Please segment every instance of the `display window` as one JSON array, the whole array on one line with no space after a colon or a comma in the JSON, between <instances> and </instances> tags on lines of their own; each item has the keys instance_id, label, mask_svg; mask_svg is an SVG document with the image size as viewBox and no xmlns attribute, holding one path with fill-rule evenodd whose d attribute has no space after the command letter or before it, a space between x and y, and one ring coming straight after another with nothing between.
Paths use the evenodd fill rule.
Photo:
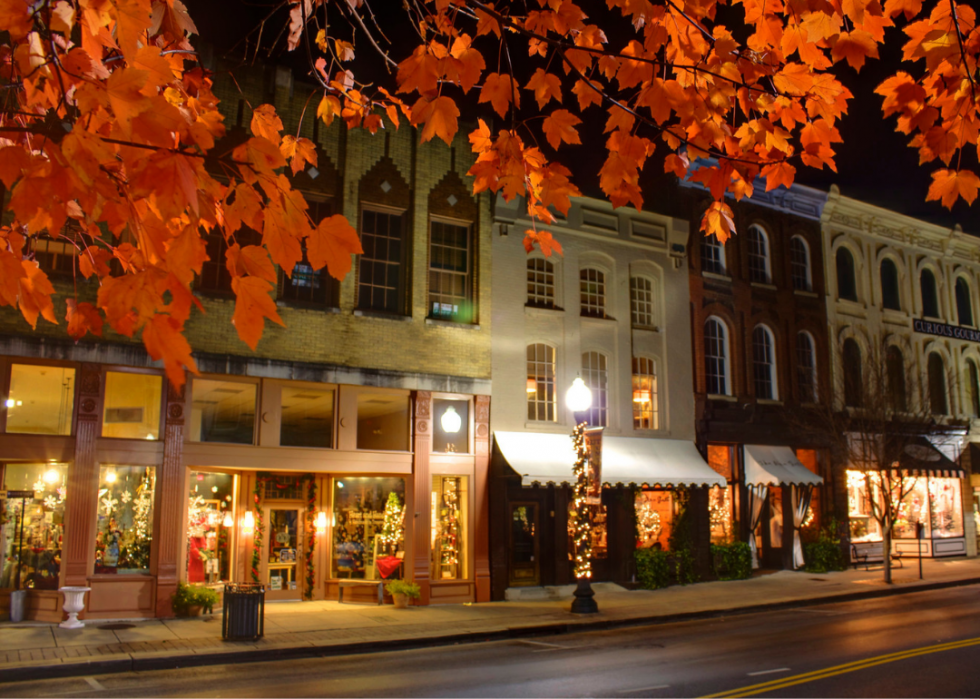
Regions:
<instances>
[{"instance_id":1,"label":"display window","mask_svg":"<svg viewBox=\"0 0 980 699\"><path fill-rule=\"evenodd\" d=\"M191 472L188 500L186 578L188 583L212 585L230 581L233 567L232 559L235 548L235 494L237 490L237 477L229 474L201 472Z\"/></svg>"},{"instance_id":2,"label":"display window","mask_svg":"<svg viewBox=\"0 0 980 699\"><path fill-rule=\"evenodd\" d=\"M334 428L334 403L335 391L331 389L309 388L301 386L283 386L281 390L280 446L319 448L332 448Z\"/></svg>"},{"instance_id":3,"label":"display window","mask_svg":"<svg viewBox=\"0 0 980 699\"><path fill-rule=\"evenodd\" d=\"M190 441L242 444L253 444L254 440L257 384L238 381L227 381L208 379L193 379L192 384L192 402L188 432Z\"/></svg>"},{"instance_id":4,"label":"display window","mask_svg":"<svg viewBox=\"0 0 980 699\"><path fill-rule=\"evenodd\" d=\"M964 526L963 522L961 488L960 480L955 478L930 478L928 484L931 506L931 526L933 538L950 538L964 536Z\"/></svg>"},{"instance_id":5,"label":"display window","mask_svg":"<svg viewBox=\"0 0 980 699\"><path fill-rule=\"evenodd\" d=\"M163 382L162 377L157 375L107 371L105 383L105 401L102 432L102 437L155 440L159 439L160 433L162 393Z\"/></svg>"},{"instance_id":6,"label":"display window","mask_svg":"<svg viewBox=\"0 0 980 699\"><path fill-rule=\"evenodd\" d=\"M893 529L893 537L899 539L913 539L917 538L916 524L921 523L925 528L923 537L931 539L929 495L926 477L917 477L913 478L905 478L901 488L906 494L898 506L898 513Z\"/></svg>"},{"instance_id":7,"label":"display window","mask_svg":"<svg viewBox=\"0 0 980 699\"><path fill-rule=\"evenodd\" d=\"M453 400L435 399L433 403L433 436L432 451L440 453L469 453L469 400Z\"/></svg>"},{"instance_id":8,"label":"display window","mask_svg":"<svg viewBox=\"0 0 980 699\"><path fill-rule=\"evenodd\" d=\"M901 490L905 495L898 505L893 537L897 539L915 539L917 535L917 524L922 523L924 538L939 539L965 536L960 479L922 476L907 476L902 479ZM871 473L867 480L864 473L851 470L847 472L851 542L882 541L880 527L872 515L867 496L866 484L870 479L876 500L881 503L882 489L878 483L880 479L877 473ZM898 490L897 481L894 490Z\"/></svg>"},{"instance_id":9,"label":"display window","mask_svg":"<svg viewBox=\"0 0 980 699\"><path fill-rule=\"evenodd\" d=\"M95 574L149 574L151 548L153 535L153 516L156 472L153 466L126 466L104 465L100 467L96 537Z\"/></svg>"},{"instance_id":10,"label":"display window","mask_svg":"<svg viewBox=\"0 0 980 699\"><path fill-rule=\"evenodd\" d=\"M357 395L357 449L385 451L410 451L410 399L407 394L362 392Z\"/></svg>"},{"instance_id":11,"label":"display window","mask_svg":"<svg viewBox=\"0 0 980 699\"><path fill-rule=\"evenodd\" d=\"M394 477L381 478L351 477L334 479L333 492L333 518L331 556L331 575L336 578L361 579L380 579L378 568L377 558L402 560L404 556L405 479Z\"/></svg>"},{"instance_id":12,"label":"display window","mask_svg":"<svg viewBox=\"0 0 980 699\"><path fill-rule=\"evenodd\" d=\"M6 403L6 432L13 433L56 435L70 435L72 430L75 378L75 369L66 367L13 364L10 370L10 383Z\"/></svg>"},{"instance_id":13,"label":"display window","mask_svg":"<svg viewBox=\"0 0 980 699\"><path fill-rule=\"evenodd\" d=\"M846 473L847 484L850 537L851 543L874 542L882 541L882 534L880 525L874 516L868 494L869 481L872 492L872 496L880 501L881 493L877 481L876 474L872 473L867 479L864 472L849 470Z\"/></svg>"},{"instance_id":14,"label":"display window","mask_svg":"<svg viewBox=\"0 0 980 699\"><path fill-rule=\"evenodd\" d=\"M4 469L3 490L31 493L32 497L6 499L0 518L0 544L3 557L0 575L0 588L54 590L58 589L64 536L65 506L67 491L67 465L54 463L36 463L32 464L7 464Z\"/></svg>"},{"instance_id":15,"label":"display window","mask_svg":"<svg viewBox=\"0 0 980 699\"><path fill-rule=\"evenodd\" d=\"M708 504L709 514L710 535L711 543L722 545L731 543L734 539L732 509L731 487L722 488L717 486L709 489L709 500Z\"/></svg>"},{"instance_id":16,"label":"display window","mask_svg":"<svg viewBox=\"0 0 980 699\"><path fill-rule=\"evenodd\" d=\"M637 525L637 548L653 548L659 550L668 550L668 542L674 517L674 499L672 491L666 490L644 490L636 493L634 504L635 508Z\"/></svg>"},{"instance_id":17,"label":"display window","mask_svg":"<svg viewBox=\"0 0 980 699\"><path fill-rule=\"evenodd\" d=\"M431 548L432 562L430 575L432 580L458 580L467 578L468 502L468 479L463 476L439 476L432 477L431 504Z\"/></svg>"}]
</instances>

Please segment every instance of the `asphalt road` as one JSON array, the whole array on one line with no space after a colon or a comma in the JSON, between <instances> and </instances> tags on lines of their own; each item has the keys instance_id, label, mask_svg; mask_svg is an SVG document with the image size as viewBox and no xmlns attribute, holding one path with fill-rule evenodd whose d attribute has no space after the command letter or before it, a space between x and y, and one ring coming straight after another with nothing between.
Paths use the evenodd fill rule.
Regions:
<instances>
[{"instance_id":1,"label":"asphalt road","mask_svg":"<svg viewBox=\"0 0 980 699\"><path fill-rule=\"evenodd\" d=\"M384 697L692 697L712 695L786 697L980 697L980 585L862 601L680 623L409 651L35 681L0 685L0 696L47 697L292 697L319 696Z\"/></svg>"}]
</instances>

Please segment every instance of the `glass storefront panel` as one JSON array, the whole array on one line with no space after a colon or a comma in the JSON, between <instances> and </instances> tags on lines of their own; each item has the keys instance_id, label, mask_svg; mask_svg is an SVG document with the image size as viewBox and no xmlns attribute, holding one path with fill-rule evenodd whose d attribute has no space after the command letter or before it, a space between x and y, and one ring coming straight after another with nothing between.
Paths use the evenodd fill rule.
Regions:
<instances>
[{"instance_id":1,"label":"glass storefront panel","mask_svg":"<svg viewBox=\"0 0 980 699\"><path fill-rule=\"evenodd\" d=\"M235 547L235 505L236 477L228 474L200 472L191 472L188 499L187 555L186 566L187 582L194 584L216 584L231 581L232 558Z\"/></svg>"},{"instance_id":2,"label":"glass storefront panel","mask_svg":"<svg viewBox=\"0 0 980 699\"><path fill-rule=\"evenodd\" d=\"M709 519L711 543L723 545L730 543L734 540L733 525L731 488L711 487L709 491Z\"/></svg>"},{"instance_id":3,"label":"glass storefront panel","mask_svg":"<svg viewBox=\"0 0 980 699\"><path fill-rule=\"evenodd\" d=\"M961 490L960 480L955 478L930 478L928 485L931 503L931 525L933 538L950 538L964 536Z\"/></svg>"},{"instance_id":4,"label":"glass storefront panel","mask_svg":"<svg viewBox=\"0 0 980 699\"><path fill-rule=\"evenodd\" d=\"M469 400L446 400L438 399L433 401L433 440L432 451L440 453L469 453L468 431L469 419Z\"/></svg>"},{"instance_id":5,"label":"glass storefront panel","mask_svg":"<svg viewBox=\"0 0 980 699\"><path fill-rule=\"evenodd\" d=\"M334 390L328 389L283 386L281 390L281 411L280 446L324 448L333 448L334 406Z\"/></svg>"},{"instance_id":6,"label":"glass storefront panel","mask_svg":"<svg viewBox=\"0 0 980 699\"><path fill-rule=\"evenodd\" d=\"M432 559L430 576L432 580L457 580L467 578L467 549L466 544L468 536L468 478L460 476L433 476L431 496L431 551Z\"/></svg>"},{"instance_id":7,"label":"glass storefront panel","mask_svg":"<svg viewBox=\"0 0 980 699\"><path fill-rule=\"evenodd\" d=\"M0 526L0 553L3 557L0 575L0 588L58 590L64 531L67 473L67 465L54 463L12 464L5 465L3 487L5 491L33 492L33 496L25 499L15 498L6 499Z\"/></svg>"},{"instance_id":8,"label":"glass storefront panel","mask_svg":"<svg viewBox=\"0 0 980 699\"><path fill-rule=\"evenodd\" d=\"M47 366L12 364L10 376L10 386L6 401L6 432L19 433L57 435L71 435L74 399L75 370L71 368Z\"/></svg>"},{"instance_id":9,"label":"glass storefront panel","mask_svg":"<svg viewBox=\"0 0 980 699\"><path fill-rule=\"evenodd\" d=\"M368 450L409 451L410 401L409 396L389 393L359 393L357 397L357 448Z\"/></svg>"},{"instance_id":10,"label":"glass storefront panel","mask_svg":"<svg viewBox=\"0 0 980 699\"><path fill-rule=\"evenodd\" d=\"M848 501L848 509L850 532L850 539L853 543L882 541L881 527L873 515L868 494L868 480L862 471L846 470ZM880 492L871 478L871 486L874 498L880 498Z\"/></svg>"},{"instance_id":11,"label":"glass storefront panel","mask_svg":"<svg viewBox=\"0 0 980 699\"><path fill-rule=\"evenodd\" d=\"M893 531L893 537L897 539L916 539L916 524L921 522L925 528L924 537L930 539L930 511L927 478L923 477L905 478L902 484L902 490L906 495L899 504L897 516Z\"/></svg>"},{"instance_id":12,"label":"glass storefront panel","mask_svg":"<svg viewBox=\"0 0 980 699\"><path fill-rule=\"evenodd\" d=\"M269 514L268 565L268 585L270 590L280 591L282 590L297 591L299 583L298 568L299 530L302 525L299 510L295 508L271 508Z\"/></svg>"},{"instance_id":13,"label":"glass storefront panel","mask_svg":"<svg viewBox=\"0 0 980 699\"><path fill-rule=\"evenodd\" d=\"M672 491L666 490L645 490L637 492L634 505L636 509L637 525L637 548L654 548L658 550L668 550L668 544L674 513L674 500Z\"/></svg>"},{"instance_id":14,"label":"glass storefront panel","mask_svg":"<svg viewBox=\"0 0 980 699\"><path fill-rule=\"evenodd\" d=\"M125 466L103 465L100 469L96 539L95 574L149 574L155 488L155 466Z\"/></svg>"},{"instance_id":15,"label":"glass storefront panel","mask_svg":"<svg viewBox=\"0 0 980 699\"><path fill-rule=\"evenodd\" d=\"M333 527L331 553L331 576L335 578L368 579L380 579L374 559L381 555L404 555L403 524L405 497L405 479L396 477L388 478L351 477L334 479L333 492ZM396 495L401 508L401 515L389 515L389 533L394 534L394 542L387 544L380 536L385 529L387 504L392 493Z\"/></svg>"},{"instance_id":16,"label":"glass storefront panel","mask_svg":"<svg viewBox=\"0 0 980 699\"><path fill-rule=\"evenodd\" d=\"M254 444L254 437L257 385L252 383L203 379L193 379L192 384L192 403L189 429L189 441L243 444Z\"/></svg>"},{"instance_id":17,"label":"glass storefront panel","mask_svg":"<svg viewBox=\"0 0 980 699\"><path fill-rule=\"evenodd\" d=\"M162 377L155 375L108 371L106 375L105 396L102 437L155 440L159 439L160 433L162 390Z\"/></svg>"}]
</instances>

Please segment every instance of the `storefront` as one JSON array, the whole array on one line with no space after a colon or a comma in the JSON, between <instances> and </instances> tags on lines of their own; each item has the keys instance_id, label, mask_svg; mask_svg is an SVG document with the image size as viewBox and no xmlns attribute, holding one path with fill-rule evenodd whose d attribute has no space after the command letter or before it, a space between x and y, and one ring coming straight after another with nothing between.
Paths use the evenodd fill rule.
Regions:
<instances>
[{"instance_id":1,"label":"storefront","mask_svg":"<svg viewBox=\"0 0 980 699\"><path fill-rule=\"evenodd\" d=\"M493 599L504 599L509 588L568 584L572 582L570 519L572 472L575 456L569 435L497 431L491 465L491 484L493 575ZM679 440L606 437L602 439L602 503L595 513L592 530L593 580L628 584L634 582L634 549L647 547L665 549L678 508L677 489L685 488L704 497L691 498L692 506L705 509L695 516L706 518L710 493L719 499L727 486L724 479L709 468L692 443Z\"/></svg>"}]
</instances>

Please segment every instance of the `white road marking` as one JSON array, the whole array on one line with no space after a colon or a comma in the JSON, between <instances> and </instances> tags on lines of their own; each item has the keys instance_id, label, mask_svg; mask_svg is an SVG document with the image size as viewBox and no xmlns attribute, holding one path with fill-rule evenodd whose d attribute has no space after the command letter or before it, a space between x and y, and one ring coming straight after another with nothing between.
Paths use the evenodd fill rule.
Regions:
<instances>
[{"instance_id":1,"label":"white road marking","mask_svg":"<svg viewBox=\"0 0 980 699\"><path fill-rule=\"evenodd\" d=\"M775 669L747 673L747 676L758 676L779 673L788 672L792 669L789 668L779 668Z\"/></svg>"},{"instance_id":2,"label":"white road marking","mask_svg":"<svg viewBox=\"0 0 980 699\"><path fill-rule=\"evenodd\" d=\"M105 688L96 678L87 676L83 678L93 689L104 692Z\"/></svg>"},{"instance_id":3,"label":"white road marking","mask_svg":"<svg viewBox=\"0 0 980 699\"><path fill-rule=\"evenodd\" d=\"M651 686L629 689L617 690L617 693L623 694L628 693L651 691L652 690L669 688L670 685L666 684Z\"/></svg>"},{"instance_id":4,"label":"white road marking","mask_svg":"<svg viewBox=\"0 0 980 699\"><path fill-rule=\"evenodd\" d=\"M571 647L554 644L522 639L520 642L521 643L540 646L545 647L552 650L557 649L571 649Z\"/></svg>"}]
</instances>

